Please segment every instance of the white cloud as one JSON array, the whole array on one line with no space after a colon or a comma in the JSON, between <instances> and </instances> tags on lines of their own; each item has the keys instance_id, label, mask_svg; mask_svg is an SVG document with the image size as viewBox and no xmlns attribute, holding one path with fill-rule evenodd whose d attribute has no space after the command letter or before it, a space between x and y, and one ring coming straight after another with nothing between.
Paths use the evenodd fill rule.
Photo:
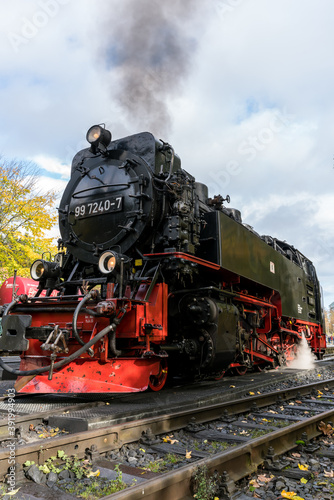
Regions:
<instances>
[{"instance_id":1,"label":"white cloud","mask_svg":"<svg viewBox=\"0 0 334 500\"><path fill-rule=\"evenodd\" d=\"M56 199L59 204L62 194L65 189L67 185L67 180L58 179L47 177L49 176L41 175L43 176L39 176L38 181L36 185L36 190L39 192L46 192L50 190L51 190L55 191L56 195Z\"/></svg>"},{"instance_id":2,"label":"white cloud","mask_svg":"<svg viewBox=\"0 0 334 500\"><path fill-rule=\"evenodd\" d=\"M33 156L32 161L34 162L40 167L52 173L56 173L61 175L62 179L69 179L71 170L71 166L62 163L60 159L45 156L43 155L38 155L34 157Z\"/></svg>"}]
</instances>

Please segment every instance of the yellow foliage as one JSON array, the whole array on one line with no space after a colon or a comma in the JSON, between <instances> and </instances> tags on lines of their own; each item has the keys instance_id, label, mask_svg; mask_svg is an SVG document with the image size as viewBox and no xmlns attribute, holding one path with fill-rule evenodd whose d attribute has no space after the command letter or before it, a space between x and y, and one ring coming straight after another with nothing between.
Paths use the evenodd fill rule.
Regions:
<instances>
[{"instance_id":1,"label":"yellow foliage","mask_svg":"<svg viewBox=\"0 0 334 500\"><path fill-rule=\"evenodd\" d=\"M304 500L303 498L299 496L294 492L286 492L284 489L281 493L281 495L284 499L285 498L293 500Z\"/></svg>"},{"instance_id":2,"label":"yellow foliage","mask_svg":"<svg viewBox=\"0 0 334 500\"><path fill-rule=\"evenodd\" d=\"M88 472L86 476L87 477L98 477L100 474L100 470L98 470L94 472L92 471Z\"/></svg>"},{"instance_id":3,"label":"yellow foliage","mask_svg":"<svg viewBox=\"0 0 334 500\"><path fill-rule=\"evenodd\" d=\"M20 489L20 487L14 490L8 491L6 492L6 496L11 496L16 495L16 494Z\"/></svg>"},{"instance_id":4,"label":"yellow foliage","mask_svg":"<svg viewBox=\"0 0 334 500\"><path fill-rule=\"evenodd\" d=\"M53 190L42 194L36 190L37 178L37 171L35 167L27 163L5 160L0 157L0 282L12 275L15 268L22 277L29 276L30 264L47 251L56 252L56 247L51 238L45 238L45 233L55 225L57 219L57 215L54 205L56 194Z\"/></svg>"},{"instance_id":5,"label":"yellow foliage","mask_svg":"<svg viewBox=\"0 0 334 500\"><path fill-rule=\"evenodd\" d=\"M173 438L173 435L169 436L167 434L167 436L163 438L163 442L167 443L174 444L178 442L179 442L179 441L175 439L171 439Z\"/></svg>"}]
</instances>

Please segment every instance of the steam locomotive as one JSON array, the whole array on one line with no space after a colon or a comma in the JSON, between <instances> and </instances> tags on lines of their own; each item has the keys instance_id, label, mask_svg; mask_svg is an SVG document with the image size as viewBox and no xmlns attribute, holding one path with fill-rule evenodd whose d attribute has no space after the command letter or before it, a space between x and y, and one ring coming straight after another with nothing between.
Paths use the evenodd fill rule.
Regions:
<instances>
[{"instance_id":1,"label":"steam locomotive","mask_svg":"<svg viewBox=\"0 0 334 500\"><path fill-rule=\"evenodd\" d=\"M156 392L164 387L169 371L173 376L195 378L208 377L219 378L228 370L242 375L249 369L281 366L292 358L303 334L316 355L321 358L326 348L320 288L314 266L302 253L284 241L268 236L260 236L249 226L243 224L240 211L226 207L229 197L216 196L209 199L207 187L181 168L181 162L171 145L155 138L147 132L112 141L110 132L103 125L95 125L86 133L90 147L77 152L72 163L71 176L59 206L60 241L57 254L47 261L43 256L31 265L31 276L38 286L33 297L22 292L2 307L2 334L0 338L0 352L21 353L20 370L13 370L0 359L0 365L17 375L16 390L27 393L137 392L149 388Z\"/></svg>"}]
</instances>

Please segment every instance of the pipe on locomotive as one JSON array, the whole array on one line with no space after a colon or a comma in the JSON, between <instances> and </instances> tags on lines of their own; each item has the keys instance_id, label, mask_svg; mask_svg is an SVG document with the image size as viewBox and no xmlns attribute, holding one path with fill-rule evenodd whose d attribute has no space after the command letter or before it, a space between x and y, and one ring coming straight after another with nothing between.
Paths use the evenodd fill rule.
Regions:
<instances>
[{"instance_id":1,"label":"pipe on locomotive","mask_svg":"<svg viewBox=\"0 0 334 500\"><path fill-rule=\"evenodd\" d=\"M95 290L91 290L93 291L88 292L84 297L79 303L75 310L73 315L72 326L72 331L77 341L82 345L88 345L80 337L77 328L77 322L79 314L81 310L87 301L88 302L91 298L98 298L98 292ZM117 350L116 346L115 331L113 329L113 336L109 339L110 343L110 350L116 357L121 355L123 351ZM116 318L112 324L118 325L120 320ZM89 355L92 356L94 355L94 351L91 349L89 349Z\"/></svg>"},{"instance_id":2,"label":"pipe on locomotive","mask_svg":"<svg viewBox=\"0 0 334 500\"><path fill-rule=\"evenodd\" d=\"M107 334L115 329L117 325L114 323L111 324L99 332L96 336L75 352L66 358L54 364L53 368L57 369L72 361L88 350L89 348L100 340ZM20 376L37 375L49 371L51 365L41 368L30 370L23 371L14 369L5 364L0 356L0 366L5 370L15 375Z\"/></svg>"},{"instance_id":3,"label":"pipe on locomotive","mask_svg":"<svg viewBox=\"0 0 334 500\"><path fill-rule=\"evenodd\" d=\"M87 345L80 337L77 328L77 320L80 312L82 308L85 304L88 301L92 298L96 298L97 296L97 291L95 290L91 290L93 291L88 292L84 297L79 303L75 310L73 315L72 326L72 331L76 339L82 346ZM94 351L91 349L89 349L89 355L92 356L94 355Z\"/></svg>"},{"instance_id":4,"label":"pipe on locomotive","mask_svg":"<svg viewBox=\"0 0 334 500\"><path fill-rule=\"evenodd\" d=\"M18 296L20 297L16 298L6 306L3 312L3 316L4 316L8 315L9 311L17 304L19 298L23 296Z\"/></svg>"},{"instance_id":5,"label":"pipe on locomotive","mask_svg":"<svg viewBox=\"0 0 334 500\"><path fill-rule=\"evenodd\" d=\"M98 333L95 337L85 344L79 349L66 358L58 362L53 365L53 369L58 369L78 358L82 354L90 349L92 345L96 343L109 333L113 332L114 334L111 340L111 344L113 351L115 355L120 353L120 351L117 351L115 347L115 331L117 326L121 321L126 313L127 305L123 305L125 306L120 310L121 316L114 318L113 323L102 330ZM22 376L37 375L46 372L50 370L51 364L47 366L41 368L30 370L23 371L14 369L5 364L0 356L0 367L5 370L17 376ZM19 298L19 297L14 301L7 307L7 311L16 304Z\"/></svg>"}]
</instances>

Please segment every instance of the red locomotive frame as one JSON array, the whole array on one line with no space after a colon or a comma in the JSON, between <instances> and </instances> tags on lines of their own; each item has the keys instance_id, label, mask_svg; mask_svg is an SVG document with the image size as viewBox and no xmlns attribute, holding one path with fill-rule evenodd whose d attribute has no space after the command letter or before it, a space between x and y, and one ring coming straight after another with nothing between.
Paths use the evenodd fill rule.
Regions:
<instances>
[{"instance_id":1,"label":"red locomotive frame","mask_svg":"<svg viewBox=\"0 0 334 500\"><path fill-rule=\"evenodd\" d=\"M32 393L138 392L150 388L155 391L159 390L165 385L168 371L167 353L163 351L163 346L168 336L168 304L169 292L167 283L156 283L150 292L151 283L143 283L139 285L135 298L130 298L130 290L126 290L124 298L112 298L112 287L106 300L94 306L89 306L92 310L103 307L116 312L126 309L124 316L116 330L116 338L126 340L126 355L115 358L108 357L108 337L106 336L93 347L94 353L91 357L87 352L53 373L49 370L42 374L19 377L15 385L19 392ZM290 323L290 328L281 327L273 331L273 322L277 325L283 323L280 314L281 304L272 304L270 298L265 300L243 293L235 293L232 301L238 304L242 304L244 313L253 314L259 311L264 319L263 328L258 328L256 337L250 339L243 352L248 355L253 367L261 370L264 366L275 367L280 353L289 361L293 358L299 341L304 333L314 353L320 357L326 346L324 333L320 324L284 318L284 323ZM32 326L39 327L48 324L52 327L57 324L60 330L71 329L73 318L72 312L63 312L64 304L73 310L77 303L49 297L38 300L31 306ZM50 359L41 348L40 341L31 339L28 351L23 353L20 370L25 371L49 365ZM107 318L96 319L88 314L80 314L76 325L86 343L108 324ZM216 264L179 252L170 254L146 255L147 258L161 259L165 257L185 260L200 265L204 272L212 272L224 275L224 270ZM236 361L231 363L228 368L238 374L244 374L248 367ZM46 302L53 307L52 323L49 323L50 315L42 310ZM69 350L66 355L70 355L77 350L78 344L72 340L67 345ZM162 350L158 356L151 348L152 343L162 345ZM64 354L58 353L57 360L63 359ZM271 340L267 341L270 333ZM227 370L223 369L221 375Z\"/></svg>"}]
</instances>

